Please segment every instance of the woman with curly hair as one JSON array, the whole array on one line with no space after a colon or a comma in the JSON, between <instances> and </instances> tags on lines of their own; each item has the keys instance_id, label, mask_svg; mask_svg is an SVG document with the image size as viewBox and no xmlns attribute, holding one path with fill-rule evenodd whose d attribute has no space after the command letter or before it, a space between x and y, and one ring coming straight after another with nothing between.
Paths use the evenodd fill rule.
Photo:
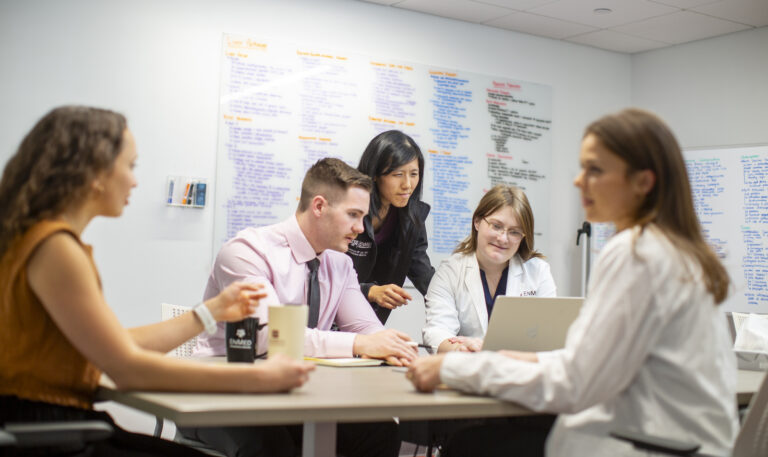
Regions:
<instances>
[{"instance_id":1,"label":"woman with curly hair","mask_svg":"<svg viewBox=\"0 0 768 457\"><path fill-rule=\"evenodd\" d=\"M105 301L90 246L80 241L82 232L96 216L120 217L136 184L133 171L137 156L133 137L122 115L102 109L70 106L55 109L42 118L26 136L15 155L7 162L0 186L0 348L0 423L97 419L111 423L115 431L111 438L94 444L91 455L194 455L195 451L168 441L124 431L115 425L108 414L91 409L102 372L107 373L119 389L182 391L287 391L304 383L313 365L278 357L260 365L208 365L167 357L163 355L202 331L216 328L216 321L238 321L254 312L262 295L257 285L236 283L177 319L125 330ZM62 449L49 449L45 452L58 453Z\"/></svg>"}]
</instances>

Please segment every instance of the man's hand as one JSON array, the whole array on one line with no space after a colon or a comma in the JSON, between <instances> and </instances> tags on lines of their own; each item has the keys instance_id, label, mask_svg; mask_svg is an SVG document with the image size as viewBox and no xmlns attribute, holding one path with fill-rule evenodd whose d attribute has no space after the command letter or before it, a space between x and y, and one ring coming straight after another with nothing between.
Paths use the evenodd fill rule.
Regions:
<instances>
[{"instance_id":1,"label":"man's hand","mask_svg":"<svg viewBox=\"0 0 768 457\"><path fill-rule=\"evenodd\" d=\"M216 296L204 302L217 322L225 321L230 322L239 321L252 315L259 304L259 300L266 297L265 293L260 291L264 286L260 284L256 284L239 282L234 282L227 287Z\"/></svg>"},{"instance_id":2,"label":"man's hand","mask_svg":"<svg viewBox=\"0 0 768 457\"><path fill-rule=\"evenodd\" d=\"M445 354L419 358L412 363L405 376L413 383L417 390L424 392L432 392L440 383L440 372Z\"/></svg>"},{"instance_id":3,"label":"man's hand","mask_svg":"<svg viewBox=\"0 0 768 457\"><path fill-rule=\"evenodd\" d=\"M397 366L407 366L417 357L417 348L407 343L412 340L407 334L393 329L387 329L369 335L361 334L356 335L353 346L353 354L368 358L384 359L387 363Z\"/></svg>"},{"instance_id":4,"label":"man's hand","mask_svg":"<svg viewBox=\"0 0 768 457\"><path fill-rule=\"evenodd\" d=\"M389 284L381 286L371 286L368 293L368 300L384 308L393 309L406 304L412 299L411 295L407 293L404 289L394 284Z\"/></svg>"}]
</instances>

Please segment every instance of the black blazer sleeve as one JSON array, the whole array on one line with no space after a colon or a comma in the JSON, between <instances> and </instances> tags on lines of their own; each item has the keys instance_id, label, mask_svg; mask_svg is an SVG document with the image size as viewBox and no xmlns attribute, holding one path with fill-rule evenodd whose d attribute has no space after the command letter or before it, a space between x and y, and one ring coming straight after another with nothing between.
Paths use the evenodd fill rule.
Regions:
<instances>
[{"instance_id":1,"label":"black blazer sleeve","mask_svg":"<svg viewBox=\"0 0 768 457\"><path fill-rule=\"evenodd\" d=\"M411 263L407 275L416 288L422 295L426 296L429 284L435 272L427 253L428 243L425 221L430 211L430 206L424 202L420 202L418 209L418 214L420 223L415 229L414 236L416 240L412 252Z\"/></svg>"},{"instance_id":2,"label":"black blazer sleeve","mask_svg":"<svg viewBox=\"0 0 768 457\"><path fill-rule=\"evenodd\" d=\"M370 277L373 268L377 257L377 247L374 241L374 232L370 214L364 217L363 221L364 229L363 233L359 234L351 244L347 254L352 258L355 269L358 275L358 279L361 291L367 300L370 287L380 284Z\"/></svg>"}]
</instances>

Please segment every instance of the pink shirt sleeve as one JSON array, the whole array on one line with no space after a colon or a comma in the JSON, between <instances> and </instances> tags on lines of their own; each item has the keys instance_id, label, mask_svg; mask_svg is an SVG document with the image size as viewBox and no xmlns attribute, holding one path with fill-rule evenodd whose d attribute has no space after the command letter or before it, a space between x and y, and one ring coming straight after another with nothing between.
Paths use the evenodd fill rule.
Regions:
<instances>
[{"instance_id":1,"label":"pink shirt sleeve","mask_svg":"<svg viewBox=\"0 0 768 457\"><path fill-rule=\"evenodd\" d=\"M290 251L285 245L271 244L264 238L258 239L258 249L255 248L256 241L245 235L226 244L219 253L210 276L205 294L206 299L214 296L233 281L240 281L264 284L267 297L261 301L254 314L263 323L268 321L268 307L285 303L304 303L304 287L299 281L304 278L305 266L295 262ZM329 252L324 255L326 264L325 280L333 283L328 296L322 298L321 319L316 329L305 329L305 355L317 357L352 357L354 340L357 333L370 334L384 329L360 290L351 260L343 253ZM214 335L203 334L199 336L195 355L225 355L225 323L218 323L219 331ZM268 328L263 328L258 334L257 349L258 353L266 352L268 345ZM335 332L329 330L334 320L341 331ZM278 262L284 262L278 267Z\"/></svg>"}]
</instances>

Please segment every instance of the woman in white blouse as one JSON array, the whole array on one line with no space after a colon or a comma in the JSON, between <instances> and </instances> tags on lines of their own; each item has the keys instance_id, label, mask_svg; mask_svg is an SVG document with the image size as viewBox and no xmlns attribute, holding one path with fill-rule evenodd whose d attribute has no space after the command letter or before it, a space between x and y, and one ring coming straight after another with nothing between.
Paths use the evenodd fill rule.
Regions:
<instances>
[{"instance_id":1,"label":"woman in white blouse","mask_svg":"<svg viewBox=\"0 0 768 457\"><path fill-rule=\"evenodd\" d=\"M498 295L525 296L556 296L556 288L548 265L541 254L534 250L534 218L528 199L522 190L513 186L497 185L487 192L480 201L473 215L471 233L456 249L451 257L443 261L431 281L425 298L426 310L426 323L423 329L423 337L425 344L438 347L439 352L456 350L463 351L475 351L480 349L495 299Z\"/></svg>"},{"instance_id":2,"label":"woman in white blouse","mask_svg":"<svg viewBox=\"0 0 768 457\"><path fill-rule=\"evenodd\" d=\"M612 429L627 429L702 443L702 453L729 455L737 430L735 399L736 364L724 315L716 305L725 300L730 282L724 267L704 241L694 208L684 160L674 135L658 117L644 111L631 109L597 120L586 129L580 153L581 172L575 180L588 221L615 223L618 232L605 246L595 266L582 312L569 330L564 350L536 354L519 352L440 355L417 360L408 373L418 390L431 391L440 382L464 391L486 394L525 405L533 410L561 413L545 444L547 456L618 456L641 455L627 443L609 438ZM474 455L505 454L519 442L511 430L498 427L493 431L504 435L475 449ZM456 437L454 449L449 448L447 455L461 452L462 443L470 442L475 429Z\"/></svg>"}]
</instances>

